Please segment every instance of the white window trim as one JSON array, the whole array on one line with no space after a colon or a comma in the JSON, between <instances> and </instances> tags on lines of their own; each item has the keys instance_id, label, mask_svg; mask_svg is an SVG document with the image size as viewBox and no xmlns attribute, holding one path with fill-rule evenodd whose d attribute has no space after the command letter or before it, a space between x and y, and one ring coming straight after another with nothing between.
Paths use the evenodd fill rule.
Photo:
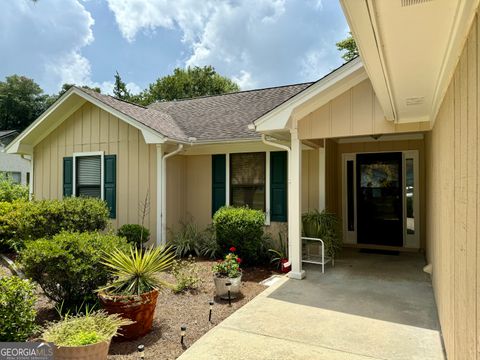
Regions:
<instances>
[{"instance_id":1,"label":"white window trim","mask_svg":"<svg viewBox=\"0 0 480 360\"><path fill-rule=\"evenodd\" d=\"M97 151L95 152L79 152L73 153L72 158L73 156L73 171L72 188L73 186L72 192L72 196L75 197L77 196L76 191L76 159L77 157L100 156L101 158L101 185L101 199L104 200L104 151Z\"/></svg>"},{"instance_id":2,"label":"white window trim","mask_svg":"<svg viewBox=\"0 0 480 360\"><path fill-rule=\"evenodd\" d=\"M268 226L271 224L270 217L270 151L254 151L255 154L256 152L265 153L266 158L265 165L265 221L265 225ZM230 153L226 153L226 187L225 185L226 191L226 206L230 206Z\"/></svg>"}]
</instances>

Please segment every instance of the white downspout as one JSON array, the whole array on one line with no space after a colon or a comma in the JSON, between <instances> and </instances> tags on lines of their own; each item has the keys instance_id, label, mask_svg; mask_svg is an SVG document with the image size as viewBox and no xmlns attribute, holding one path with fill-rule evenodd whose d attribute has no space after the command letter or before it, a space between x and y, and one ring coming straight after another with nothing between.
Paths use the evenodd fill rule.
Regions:
<instances>
[{"instance_id":1,"label":"white downspout","mask_svg":"<svg viewBox=\"0 0 480 360\"><path fill-rule=\"evenodd\" d=\"M166 219L167 203L166 199L167 193L167 187L166 164L166 160L171 157L177 154L183 150L183 144L178 144L177 148L174 151L162 156L162 162L161 167L162 165L161 177L162 175L161 184L161 200L162 198L161 207L161 212L160 216L161 222L160 227L161 225L161 232L160 245L165 245L166 243L167 228Z\"/></svg>"},{"instance_id":2,"label":"white downspout","mask_svg":"<svg viewBox=\"0 0 480 360\"><path fill-rule=\"evenodd\" d=\"M290 152L290 147L286 145L281 144L270 141L266 139L266 135L264 134L262 134L261 137L262 141L264 144L279 148L288 151L286 152Z\"/></svg>"}]
</instances>

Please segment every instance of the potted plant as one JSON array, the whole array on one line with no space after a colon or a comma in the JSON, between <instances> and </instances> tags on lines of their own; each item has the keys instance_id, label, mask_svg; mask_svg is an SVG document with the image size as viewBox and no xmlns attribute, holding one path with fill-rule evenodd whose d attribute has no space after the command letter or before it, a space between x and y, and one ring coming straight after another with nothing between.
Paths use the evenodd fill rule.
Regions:
<instances>
[{"instance_id":1,"label":"potted plant","mask_svg":"<svg viewBox=\"0 0 480 360\"><path fill-rule=\"evenodd\" d=\"M229 253L225 256L223 261L217 262L212 268L217 297L218 296L223 299L228 299L230 290L230 299L236 298L240 291L242 272L240 268L241 260L235 253L236 249L235 247L231 247Z\"/></svg>"},{"instance_id":2,"label":"potted plant","mask_svg":"<svg viewBox=\"0 0 480 360\"><path fill-rule=\"evenodd\" d=\"M291 266L288 260L288 249L287 242L283 240L282 234L279 232L279 247L276 249L269 249L268 252L272 253L271 263L276 264L278 269L283 273L287 273L291 271Z\"/></svg>"},{"instance_id":3,"label":"potted plant","mask_svg":"<svg viewBox=\"0 0 480 360\"><path fill-rule=\"evenodd\" d=\"M118 330L124 339L131 340L141 337L148 333L152 327L159 288L166 286L172 288L171 284L161 280L158 275L171 267L175 256L170 247L149 248L143 251L133 247L129 251L115 250L109 254L105 254L102 263L108 267L116 280L99 290L98 295L100 302L108 314L118 314L122 317L135 322Z\"/></svg>"},{"instance_id":4,"label":"potted plant","mask_svg":"<svg viewBox=\"0 0 480 360\"><path fill-rule=\"evenodd\" d=\"M131 321L122 318L117 314L110 315L102 311L94 312L90 312L87 310L85 315L70 316L67 314L62 320L49 324L43 332L42 339L47 342L51 342L55 345L54 354L55 359L63 360L70 359L86 360L89 359L107 359L109 347L112 337L116 335L118 330L121 326L131 324Z\"/></svg>"}]
</instances>

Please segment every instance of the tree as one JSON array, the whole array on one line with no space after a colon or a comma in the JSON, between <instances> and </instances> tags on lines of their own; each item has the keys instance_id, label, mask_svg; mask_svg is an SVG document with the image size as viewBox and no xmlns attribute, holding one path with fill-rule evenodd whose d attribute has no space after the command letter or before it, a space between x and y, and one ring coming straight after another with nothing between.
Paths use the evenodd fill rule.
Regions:
<instances>
[{"instance_id":1,"label":"tree","mask_svg":"<svg viewBox=\"0 0 480 360\"><path fill-rule=\"evenodd\" d=\"M15 130L22 131L34 121L46 108L47 100L48 96L43 91L37 83L27 77L16 75L5 77L5 81L0 81L0 129L7 130Z\"/></svg>"},{"instance_id":2,"label":"tree","mask_svg":"<svg viewBox=\"0 0 480 360\"><path fill-rule=\"evenodd\" d=\"M157 101L169 101L178 99L191 98L208 95L217 95L235 91L239 91L239 86L234 82L226 77L219 75L212 66L206 66L204 67L189 67L185 69L179 68L174 69L173 74L157 79L157 81L149 85L149 88L142 93L134 97L133 100L144 104L148 104Z\"/></svg>"},{"instance_id":3,"label":"tree","mask_svg":"<svg viewBox=\"0 0 480 360\"><path fill-rule=\"evenodd\" d=\"M340 41L336 43L337 49L340 51L346 51L342 56L342 57L345 61L349 61L359 55L359 52L355 41L353 37L351 32L349 32L349 36L347 38Z\"/></svg>"},{"instance_id":4,"label":"tree","mask_svg":"<svg viewBox=\"0 0 480 360\"><path fill-rule=\"evenodd\" d=\"M127 88L126 83L122 81L120 75L117 70L115 76L115 81L113 91L114 96L119 99L122 100L129 100L131 97L131 95Z\"/></svg>"},{"instance_id":5,"label":"tree","mask_svg":"<svg viewBox=\"0 0 480 360\"><path fill-rule=\"evenodd\" d=\"M68 83L64 83L62 86L60 91L56 94L48 96L46 100L46 109L50 106L64 94L72 87L75 86L85 89L88 89L94 91L98 93L101 93L101 89L98 87L92 87L94 88L84 85L80 86Z\"/></svg>"}]
</instances>

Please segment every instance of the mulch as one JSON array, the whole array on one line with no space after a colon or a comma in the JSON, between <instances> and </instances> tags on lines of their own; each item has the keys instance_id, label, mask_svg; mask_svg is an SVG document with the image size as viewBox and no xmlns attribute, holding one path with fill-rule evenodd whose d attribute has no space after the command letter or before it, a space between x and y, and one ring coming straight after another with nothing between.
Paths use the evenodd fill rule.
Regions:
<instances>
[{"instance_id":1,"label":"mulch","mask_svg":"<svg viewBox=\"0 0 480 360\"><path fill-rule=\"evenodd\" d=\"M162 291L158 299L152 332L136 341L122 342L113 342L110 348L109 359L137 359L137 346L141 344L145 345L145 358L156 359L175 359L204 334L256 296L266 288L258 283L274 274L268 269L259 267L245 269L242 278L241 296L231 302L233 306L229 306L228 302L215 297L215 290L211 270L214 261L197 261L200 268L200 277L204 280L197 291L175 294L170 291ZM183 324L187 326L186 336L183 347L180 341L180 329ZM213 299L215 303L212 314L212 322L208 323L209 307L209 302Z\"/></svg>"},{"instance_id":2,"label":"mulch","mask_svg":"<svg viewBox=\"0 0 480 360\"><path fill-rule=\"evenodd\" d=\"M199 276L203 280L196 291L189 291L176 294L169 290L162 290L158 298L155 317L152 331L144 337L134 341L115 341L111 343L108 359L138 359L137 347L142 343L145 347L145 358L166 360L178 358L185 350L208 331L263 291L266 287L258 283L276 273L268 268L256 267L244 269L242 278L241 295L232 301L231 307L226 300L215 297L215 289L211 269L215 261L197 260L199 268ZM46 322L57 320L59 316L54 303L45 296L39 286L37 290L38 300L36 304L37 316L37 323L43 326ZM187 326L186 335L183 346L180 342L180 328L183 324ZM209 308L209 303L213 298L214 302L212 317L212 322L208 322ZM0 276L11 276L9 269L0 265ZM165 279L174 283L174 278L168 273Z\"/></svg>"}]
</instances>

